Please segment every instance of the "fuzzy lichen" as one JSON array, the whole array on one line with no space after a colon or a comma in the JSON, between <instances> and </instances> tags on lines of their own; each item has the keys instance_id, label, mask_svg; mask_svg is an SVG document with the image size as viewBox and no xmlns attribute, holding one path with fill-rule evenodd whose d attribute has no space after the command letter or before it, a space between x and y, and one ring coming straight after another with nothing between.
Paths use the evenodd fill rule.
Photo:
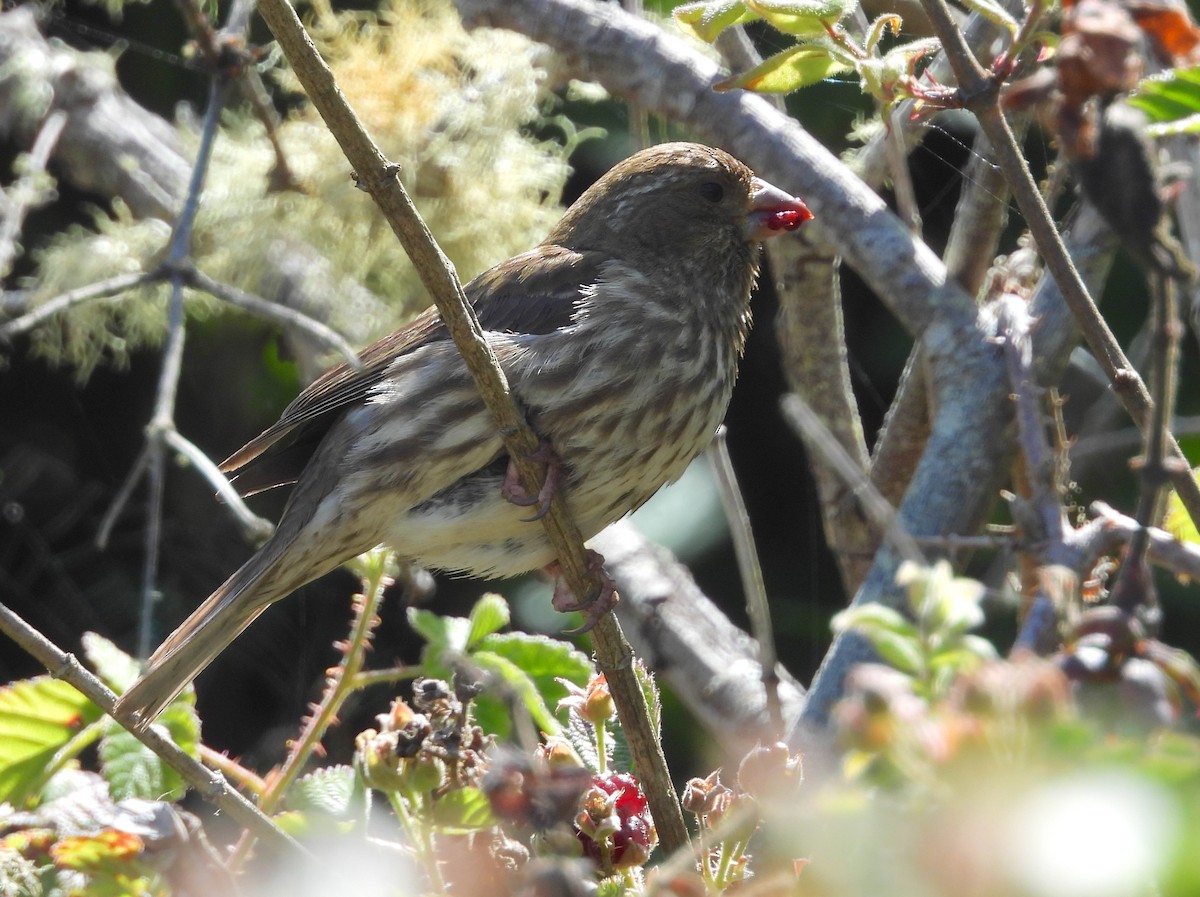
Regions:
<instances>
[{"instance_id":1,"label":"fuzzy lichen","mask_svg":"<svg viewBox=\"0 0 1200 897\"><path fill-rule=\"evenodd\" d=\"M464 279L537 242L552 227L568 169L563 146L528 134L550 103L543 64L545 49L511 32L483 29L467 33L447 1L395 2L374 13L317 13L309 27L346 96L386 155L400 165L402 180L441 245ZM304 103L281 124L278 135L288 163L304 190L272 192L268 186L275 158L261 126L240 111L226 114L213 156L194 236L193 257L198 267L215 278L253 292L262 289L272 253L287 241L308 243L332 262L334 278L354 278L384 300L371 309L330 296L323 315L333 327L371 336L385 332L429 301L402 249L368 197L354 186L348 163L312 108ZM34 336L40 352L73 364L82 377L105 360L121 361L130 348L152 344L163 332L164 305L155 290L137 296L92 303L60 316ZM129 270L149 269L166 243L163 225L117 216L99 218L96 235L64 234L45 251L31 286L42 297ZM295 87L290 72L280 71L277 78L284 90ZM180 133L194 146L196 131L184 121Z\"/></svg>"}]
</instances>

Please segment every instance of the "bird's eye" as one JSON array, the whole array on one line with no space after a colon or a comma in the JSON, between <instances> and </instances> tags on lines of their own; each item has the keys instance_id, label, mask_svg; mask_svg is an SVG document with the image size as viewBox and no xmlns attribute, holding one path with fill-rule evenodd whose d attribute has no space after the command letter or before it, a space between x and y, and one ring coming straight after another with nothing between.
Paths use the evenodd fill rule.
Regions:
<instances>
[{"instance_id":1,"label":"bird's eye","mask_svg":"<svg viewBox=\"0 0 1200 897\"><path fill-rule=\"evenodd\" d=\"M716 203L720 202L724 196L724 189L719 183L713 182L705 182L699 185L698 191L703 198L711 202Z\"/></svg>"}]
</instances>

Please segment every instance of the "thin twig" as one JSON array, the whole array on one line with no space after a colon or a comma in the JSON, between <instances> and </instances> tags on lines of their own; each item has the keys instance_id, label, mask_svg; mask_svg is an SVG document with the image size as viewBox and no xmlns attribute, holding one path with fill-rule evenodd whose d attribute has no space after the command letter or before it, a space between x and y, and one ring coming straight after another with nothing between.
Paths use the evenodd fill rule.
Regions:
<instances>
[{"instance_id":1,"label":"thin twig","mask_svg":"<svg viewBox=\"0 0 1200 897\"><path fill-rule=\"evenodd\" d=\"M1164 531L1155 527L1143 527L1136 520L1119 512L1104 502L1097 501L1090 504L1089 511L1104 524L1103 533L1117 544L1130 542L1140 530L1148 535L1148 559L1177 575L1200 581L1200 546L1179 541ZM1105 553L1109 546L1085 546L1088 555L1095 556Z\"/></svg>"},{"instance_id":2,"label":"thin twig","mask_svg":"<svg viewBox=\"0 0 1200 897\"><path fill-rule=\"evenodd\" d=\"M163 269L167 272L171 283L171 294L168 307L168 329L164 345L153 413L147 431L149 454L145 469L148 482L147 517L138 639L138 653L142 658L149 655L152 639L154 608L159 596L157 587L165 482L165 434L174 430L174 416L186 334L183 289L184 262L190 253L191 238L205 179L229 85L224 78L216 76L210 85L209 100L196 159L184 204L173 228Z\"/></svg>"},{"instance_id":3,"label":"thin twig","mask_svg":"<svg viewBox=\"0 0 1200 897\"><path fill-rule=\"evenodd\" d=\"M726 437L726 428L721 425L706 453L718 485L718 489L730 527L752 632L758 646L758 659L767 702L768 718L776 736L781 738L783 721L777 669L777 654L769 604L748 511L731 462Z\"/></svg>"},{"instance_id":4,"label":"thin twig","mask_svg":"<svg viewBox=\"0 0 1200 897\"><path fill-rule=\"evenodd\" d=\"M1174 408L1181 330L1176 307L1176 280L1160 271L1153 271L1149 277L1153 292L1152 321L1153 341L1151 382L1156 393L1143 453L1137 464L1140 469L1140 489L1135 516L1142 528L1131 540L1111 595L1114 603L1129 615L1144 609L1154 616L1156 597L1152 589L1145 587L1145 566L1149 543L1148 527L1155 523L1162 509L1163 489L1173 469L1192 479L1188 463L1164 458L1166 440L1170 438L1168 426Z\"/></svg>"},{"instance_id":5,"label":"thin twig","mask_svg":"<svg viewBox=\"0 0 1200 897\"><path fill-rule=\"evenodd\" d=\"M1067 547L1071 531L1056 478L1058 466L1046 438L1042 407L1034 373L1030 318L1027 303L1020 297L1009 294L998 299L998 330L1011 382L1019 444L1025 461L1025 477L1030 493L1028 498L1012 497L1012 512L1020 530L1027 554L1022 568L1024 593L1033 597L1023 607L1022 625L1014 643L1014 651L1028 650L1043 655L1054 648L1060 602L1055 601L1051 586L1063 583L1062 577L1053 575L1052 567L1070 568L1070 562L1077 554Z\"/></svg>"},{"instance_id":6,"label":"thin twig","mask_svg":"<svg viewBox=\"0 0 1200 897\"><path fill-rule=\"evenodd\" d=\"M0 603L0 630L45 667L53 677L65 681L128 729L133 736L164 761L204 798L228 814L241 825L263 839L306 855L307 851L239 793L230 787L221 773L205 767L167 737L160 725L138 730L130 714L114 714L116 695L77 660L74 655L64 652L6 606Z\"/></svg>"},{"instance_id":7,"label":"thin twig","mask_svg":"<svg viewBox=\"0 0 1200 897\"><path fill-rule=\"evenodd\" d=\"M512 400L507 383L447 257L442 253L399 180L397 167L382 154L344 98L293 9L283 0L263 0L258 7L304 88L354 168L360 185L370 193L399 239L439 311L483 399L495 419L507 451L518 470L520 481L530 494L538 493L543 471L533 458L540 444ZM672 851L687 843L688 835L661 748L651 723L646 698L632 669L632 653L613 614L606 614L593 626L592 635L598 667L606 674L622 726L644 785L664 850ZM559 490L542 520L567 584L581 599L598 595L602 584L590 568L579 530L567 511L564 492Z\"/></svg>"},{"instance_id":8,"label":"thin twig","mask_svg":"<svg viewBox=\"0 0 1200 897\"><path fill-rule=\"evenodd\" d=\"M275 529L274 524L254 513L246 504L225 474L220 469L202 450L172 427L164 431L163 438L167 444L187 460L215 489L219 497L241 527L248 540L257 544L267 540Z\"/></svg>"},{"instance_id":9,"label":"thin twig","mask_svg":"<svg viewBox=\"0 0 1200 897\"><path fill-rule=\"evenodd\" d=\"M341 355L350 367L357 369L361 367L361 362L354 347L336 330L304 313L215 280L198 269L190 268L185 275L185 280L190 286L208 293L221 300L272 322L301 331L312 338L319 344Z\"/></svg>"},{"instance_id":10,"label":"thin twig","mask_svg":"<svg viewBox=\"0 0 1200 897\"><path fill-rule=\"evenodd\" d=\"M158 280L162 276L154 272L142 272L134 274L125 274L70 290L53 297L20 316L0 325L0 340L10 340L14 337L32 330L48 319L77 305L90 301L114 296L144 284Z\"/></svg>"},{"instance_id":11,"label":"thin twig","mask_svg":"<svg viewBox=\"0 0 1200 897\"><path fill-rule=\"evenodd\" d=\"M1139 448L1144 442L1144 438L1140 431L1134 428L1127 428L1120 430L1094 434L1079 438L1070 445L1069 454L1073 467L1079 460L1116 455L1127 454ZM1200 414L1190 416L1174 416L1169 429L1177 436L1193 436L1200 435Z\"/></svg>"},{"instance_id":12,"label":"thin twig","mask_svg":"<svg viewBox=\"0 0 1200 897\"><path fill-rule=\"evenodd\" d=\"M37 181L45 173L50 157L67 122L67 114L60 109L50 113L42 125L27 158L24 171L8 191L6 214L0 222L0 277L6 276L11 270L21 229L27 214L43 193L38 187Z\"/></svg>"},{"instance_id":13,"label":"thin twig","mask_svg":"<svg viewBox=\"0 0 1200 897\"><path fill-rule=\"evenodd\" d=\"M922 220L908 163L909 149L907 143L906 131L901 124L901 115L899 110L893 110L886 122L887 130L884 140L888 168L891 178L898 216L919 237L922 231Z\"/></svg>"},{"instance_id":14,"label":"thin twig","mask_svg":"<svg viewBox=\"0 0 1200 897\"><path fill-rule=\"evenodd\" d=\"M883 535L904 558L920 564L926 564L925 555L912 536L900 524L896 509L883 498L841 446L829 433L823 423L802 398L790 393L781 400L781 407L785 419L806 443L822 452L825 463L838 474L860 502L863 509Z\"/></svg>"},{"instance_id":15,"label":"thin twig","mask_svg":"<svg viewBox=\"0 0 1200 897\"><path fill-rule=\"evenodd\" d=\"M150 460L149 443L144 444L103 517L98 528L95 543L98 549L102 551L106 549L114 526L127 505L146 470Z\"/></svg>"}]
</instances>

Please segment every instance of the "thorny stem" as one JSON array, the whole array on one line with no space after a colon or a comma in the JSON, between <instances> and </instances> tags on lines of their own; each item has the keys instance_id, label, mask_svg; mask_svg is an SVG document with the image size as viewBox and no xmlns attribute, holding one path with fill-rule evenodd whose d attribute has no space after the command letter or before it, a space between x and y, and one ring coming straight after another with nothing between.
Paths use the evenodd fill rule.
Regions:
<instances>
[{"instance_id":1,"label":"thorny stem","mask_svg":"<svg viewBox=\"0 0 1200 897\"><path fill-rule=\"evenodd\" d=\"M498 431L529 495L539 493L543 471L534 458L540 442L514 403L505 377L466 298L452 266L438 246L399 180L399 167L385 158L347 102L288 0L260 0L259 9L312 102L348 158L360 184L376 201L435 303L483 399L497 423ZM605 673L635 763L639 771L664 850L670 852L688 845L688 834L661 747L651 723L646 700L632 669L632 652L613 613L602 616L591 630L598 669ZM598 575L590 569L580 532L566 508L563 489L559 489L542 521L566 581L576 596L596 597L602 588Z\"/></svg>"},{"instance_id":2,"label":"thorny stem","mask_svg":"<svg viewBox=\"0 0 1200 897\"><path fill-rule=\"evenodd\" d=\"M394 563L393 552L375 551L363 556L362 592L356 595L353 603L354 613L349 641L336 643L343 661L328 671L325 688L319 703L313 707L298 738L290 743L287 757L281 767L268 777L259 804L264 813L271 814L277 809L292 784L301 773L327 731L336 722L338 714L348 697L355 691L358 675L364 665L372 634L379 622L378 612L385 590L392 580L387 571ZM230 870L236 870L249 856L256 839L255 833L246 830L239 841L229 864Z\"/></svg>"},{"instance_id":3,"label":"thorny stem","mask_svg":"<svg viewBox=\"0 0 1200 897\"><path fill-rule=\"evenodd\" d=\"M957 78L961 103L977 118L990 143L1039 250L1084 338L1130 416L1144 432L1151 424L1152 400L1141 378L1129 362L1092 299L1066 249L999 103L999 81L985 72L966 45L945 0L922 0L922 5L931 20ZM1200 486L1186 469L1171 468L1171 481L1191 519L1200 526ZM1172 460L1185 460L1176 440L1168 434L1163 443Z\"/></svg>"},{"instance_id":4,"label":"thorny stem","mask_svg":"<svg viewBox=\"0 0 1200 897\"><path fill-rule=\"evenodd\" d=\"M213 749L201 742L196 745L199 756L206 765L220 772L244 791L249 792L260 798L266 786L263 778L224 753Z\"/></svg>"}]
</instances>

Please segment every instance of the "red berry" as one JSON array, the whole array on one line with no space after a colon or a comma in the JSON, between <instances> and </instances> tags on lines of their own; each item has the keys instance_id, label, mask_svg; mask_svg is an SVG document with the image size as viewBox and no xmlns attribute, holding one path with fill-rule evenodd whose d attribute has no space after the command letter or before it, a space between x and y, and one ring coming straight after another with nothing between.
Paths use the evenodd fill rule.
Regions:
<instances>
[{"instance_id":1,"label":"red berry","mask_svg":"<svg viewBox=\"0 0 1200 897\"><path fill-rule=\"evenodd\" d=\"M586 856L600 864L605 862L604 844L608 847L607 858L613 869L644 864L658 840L646 798L634 777L624 772L593 776L591 788L583 800L584 809L577 820L579 827L578 836Z\"/></svg>"},{"instance_id":2,"label":"red berry","mask_svg":"<svg viewBox=\"0 0 1200 897\"><path fill-rule=\"evenodd\" d=\"M792 231L797 229L804 223L814 217L808 210L788 209L772 212L767 219L767 226L772 230L781 230Z\"/></svg>"}]
</instances>

